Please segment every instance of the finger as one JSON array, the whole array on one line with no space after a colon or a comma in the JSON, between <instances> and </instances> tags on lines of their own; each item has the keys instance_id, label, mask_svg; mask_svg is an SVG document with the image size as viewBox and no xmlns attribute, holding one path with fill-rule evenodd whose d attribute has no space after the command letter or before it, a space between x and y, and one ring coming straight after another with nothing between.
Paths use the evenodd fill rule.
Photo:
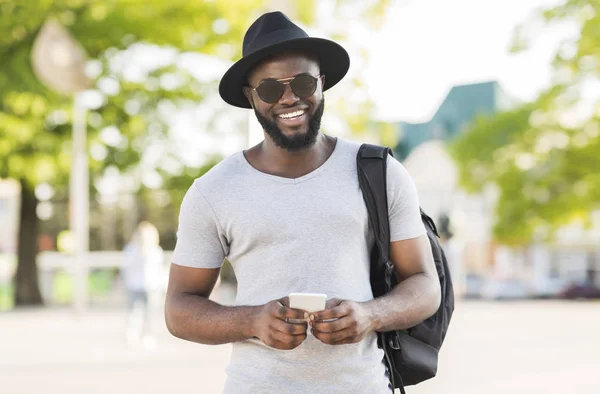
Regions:
<instances>
[{"instance_id":1,"label":"finger","mask_svg":"<svg viewBox=\"0 0 600 394\"><path fill-rule=\"evenodd\" d=\"M289 297L285 296L287 297L284 297L278 300L279 303L287 307L289 307Z\"/></svg>"},{"instance_id":2,"label":"finger","mask_svg":"<svg viewBox=\"0 0 600 394\"><path fill-rule=\"evenodd\" d=\"M299 323L289 323L282 320L277 320L272 323L271 328L276 331L292 336L305 334L307 330L307 322Z\"/></svg>"},{"instance_id":3,"label":"finger","mask_svg":"<svg viewBox=\"0 0 600 394\"><path fill-rule=\"evenodd\" d=\"M292 349L299 346L306 338L306 333L298 335L290 335L280 331L272 331L271 336L273 339L281 344L287 349Z\"/></svg>"},{"instance_id":4,"label":"finger","mask_svg":"<svg viewBox=\"0 0 600 394\"><path fill-rule=\"evenodd\" d=\"M323 343L332 345L336 344L340 344L354 337L353 333L348 329L343 330L332 333L326 333L320 332L314 329L313 328L312 334Z\"/></svg>"},{"instance_id":5,"label":"finger","mask_svg":"<svg viewBox=\"0 0 600 394\"><path fill-rule=\"evenodd\" d=\"M290 319L304 319L308 318L308 313L302 310L289 308L282 304L280 304L276 311L275 316L281 320Z\"/></svg>"},{"instance_id":6,"label":"finger","mask_svg":"<svg viewBox=\"0 0 600 394\"><path fill-rule=\"evenodd\" d=\"M331 309L339 305L344 300L336 298L332 298L332 299L327 300L325 309Z\"/></svg>"},{"instance_id":7,"label":"finger","mask_svg":"<svg viewBox=\"0 0 600 394\"><path fill-rule=\"evenodd\" d=\"M333 345L339 345L350 344L358 342L357 338L355 337L348 337L340 341L333 343Z\"/></svg>"},{"instance_id":8,"label":"finger","mask_svg":"<svg viewBox=\"0 0 600 394\"><path fill-rule=\"evenodd\" d=\"M294 342L286 342L278 340L279 339L272 338L271 342L267 345L269 346L277 349L284 350L291 350L299 346L302 342L303 341L298 341L298 343Z\"/></svg>"},{"instance_id":9,"label":"finger","mask_svg":"<svg viewBox=\"0 0 600 394\"><path fill-rule=\"evenodd\" d=\"M325 322L315 321L311 323L312 328L320 332L325 333L331 333L343 330L351 326L353 320L347 316L330 322Z\"/></svg>"},{"instance_id":10,"label":"finger","mask_svg":"<svg viewBox=\"0 0 600 394\"><path fill-rule=\"evenodd\" d=\"M321 321L334 319L338 319L344 317L348 315L350 310L346 303L340 303L339 305L327 310L311 314L311 321Z\"/></svg>"},{"instance_id":11,"label":"finger","mask_svg":"<svg viewBox=\"0 0 600 394\"><path fill-rule=\"evenodd\" d=\"M306 337L306 333L304 333L296 335L291 335L287 333L275 330L271 332L271 337L276 340L283 343L288 344L294 344L299 345Z\"/></svg>"}]
</instances>

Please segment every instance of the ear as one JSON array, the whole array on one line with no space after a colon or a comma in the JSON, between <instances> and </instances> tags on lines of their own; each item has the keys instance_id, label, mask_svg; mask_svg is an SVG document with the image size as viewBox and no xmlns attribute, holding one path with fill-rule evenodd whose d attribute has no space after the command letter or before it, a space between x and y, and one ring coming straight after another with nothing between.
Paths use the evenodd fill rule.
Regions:
<instances>
[{"instance_id":1,"label":"ear","mask_svg":"<svg viewBox=\"0 0 600 394\"><path fill-rule=\"evenodd\" d=\"M243 92L252 107L253 109L254 107L254 105L252 97L252 91L249 87L245 86L243 88Z\"/></svg>"},{"instance_id":2,"label":"ear","mask_svg":"<svg viewBox=\"0 0 600 394\"><path fill-rule=\"evenodd\" d=\"M322 89L324 88L325 82L325 77L326 77L324 74L320 76L322 85Z\"/></svg>"}]
</instances>

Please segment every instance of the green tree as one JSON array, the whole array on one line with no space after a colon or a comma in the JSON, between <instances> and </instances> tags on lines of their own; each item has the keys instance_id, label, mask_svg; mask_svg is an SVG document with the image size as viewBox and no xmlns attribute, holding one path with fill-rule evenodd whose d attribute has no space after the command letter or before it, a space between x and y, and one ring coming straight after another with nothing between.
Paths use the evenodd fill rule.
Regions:
<instances>
[{"instance_id":1,"label":"green tree","mask_svg":"<svg viewBox=\"0 0 600 394\"><path fill-rule=\"evenodd\" d=\"M166 2L151 2L140 0L114 0L110 1L74 0L7 1L0 1L0 87L0 176L18 179L22 187L22 197L16 282L16 304L41 304L36 267L38 219L36 215L37 200L34 193L35 186L41 182L49 182L59 189L67 187L70 165L71 99L48 89L34 75L30 61L33 43L45 21L55 17L78 41L91 59L97 59L104 65L95 82L107 78L118 84L118 93L104 95L104 102L90 114L88 122L88 139L98 154L91 162L91 179L109 167L117 167L121 172L137 166L147 142L168 130L168 122L159 114L160 103L175 104L187 101L201 102L207 88L173 65L167 64L151 70L144 82L130 81L108 66L112 58L140 42L173 48L176 52L193 51L233 59L238 56L241 38L249 24L273 2L262 0L195 1L173 0ZM311 25L315 19L316 2L312 0L296 0L286 5L302 23ZM390 0L379 0L361 8L365 19L375 27L380 21ZM176 76L180 83L174 88L148 86L148 80L156 81L165 75ZM103 132L112 127L116 129L122 143L106 143L102 137ZM173 192L181 198L181 190L187 182L180 176L176 176L166 184L179 188ZM357 0L335 1L336 10L356 6ZM358 130L362 125L360 119L366 120L367 112L362 112L362 118L355 117L349 121ZM197 176L204 168L183 172L189 176ZM148 132L150 125L154 125L154 134Z\"/></svg>"},{"instance_id":2,"label":"green tree","mask_svg":"<svg viewBox=\"0 0 600 394\"><path fill-rule=\"evenodd\" d=\"M0 57L3 61L0 70L0 176L18 179L22 187L22 197L16 282L16 304L36 304L41 302L37 281L36 265L38 220L36 214L37 201L34 192L35 185L41 182L50 182L59 187L67 184L70 162L70 99L47 89L33 74L30 60L33 43L45 21L53 17L58 19L73 35L92 59L109 59L110 49L114 52L140 41L173 47L181 51L197 51L221 54L238 42L260 1L196 2L177 0L166 2L152 2L132 0L109 1L44 0L36 2L18 1L0 1ZM200 99L201 91L197 85L183 86L173 91L162 89L150 90L145 86L120 80L122 93L108 98L98 111L101 121L88 125L91 143L98 140L98 132L108 125L115 125L128 141L142 137L158 101L166 99ZM100 171L103 166L114 165L124 169L139 162L140 146L125 144L125 148L117 146L108 146L105 159L100 162L92 162L92 171ZM144 96L138 100L142 107L137 115L128 113L126 104L135 94ZM157 74L174 71L167 66L153 71ZM221 29L215 29L215 21L221 21ZM232 57L235 51L230 50L227 56Z\"/></svg>"},{"instance_id":3,"label":"green tree","mask_svg":"<svg viewBox=\"0 0 600 394\"><path fill-rule=\"evenodd\" d=\"M498 240L507 244L525 244L535 239L549 239L558 227L577 220L590 225L592 210L600 208L600 97L596 94L586 97L585 91L597 91L600 74L600 0L568 0L562 5L540 10L532 20L517 28L514 41L514 51L524 51L535 37L530 31L535 27L544 26L539 34L567 22L577 26L577 34L563 42L557 50L553 66L553 85L532 102L494 116L478 118L470 128L450 149L458 163L461 181L469 191L478 191L490 183L497 185L499 192L494 232Z\"/></svg>"}]
</instances>

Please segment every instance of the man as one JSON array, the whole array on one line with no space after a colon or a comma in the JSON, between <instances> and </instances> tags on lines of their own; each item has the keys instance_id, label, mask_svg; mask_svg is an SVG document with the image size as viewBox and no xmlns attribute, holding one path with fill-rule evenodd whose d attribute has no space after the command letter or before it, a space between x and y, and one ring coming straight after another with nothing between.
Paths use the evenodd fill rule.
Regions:
<instances>
[{"instance_id":1,"label":"man","mask_svg":"<svg viewBox=\"0 0 600 394\"><path fill-rule=\"evenodd\" d=\"M392 158L388 160L388 195L390 212L391 256L401 283L388 295L373 300L369 277L369 254L374 241L369 229L367 213L357 179L356 158L359 144L323 134L319 129L324 107L323 92L341 80L349 68L349 59L345 50L334 42L310 37L280 12L264 14L250 27L244 39L243 57L228 70L220 83L220 94L225 101L235 106L253 109L265 132L264 141L221 162L191 186L181 206L177 244L173 256L166 305L166 324L174 336L205 344L233 343L231 362L227 370L225 393L382 393L391 391L382 352L377 346L376 332L410 327L432 315L440 305L440 288L430 248L420 216L417 194L413 182L401 164ZM238 282L236 306L227 307L208 300L225 257L232 263ZM325 293L328 297L326 310L311 314L290 308L287 296L292 292ZM303 318L309 323L293 324Z\"/></svg>"}]
</instances>

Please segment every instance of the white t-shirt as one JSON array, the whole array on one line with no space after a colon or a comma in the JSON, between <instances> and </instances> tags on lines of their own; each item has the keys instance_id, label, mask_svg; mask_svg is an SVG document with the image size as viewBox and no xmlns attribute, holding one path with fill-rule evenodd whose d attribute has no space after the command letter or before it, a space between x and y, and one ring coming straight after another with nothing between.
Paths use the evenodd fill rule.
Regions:
<instances>
[{"instance_id":1,"label":"white t-shirt","mask_svg":"<svg viewBox=\"0 0 600 394\"><path fill-rule=\"evenodd\" d=\"M225 256L232 263L238 282L236 305L260 305L296 292L324 293L328 296L361 302L373 299L369 278L369 253L374 242L369 230L367 213L357 178L356 157L360 144L338 138L335 149L327 161L316 170L300 178L292 179L266 174L252 168L241 151L222 161L191 186L181 206L177 243L172 262L186 267L215 268L222 266ZM256 338L234 344L224 393L366 393L389 393L382 351L378 349L374 332L358 344L330 346L322 343L310 335L297 349L285 351L270 348ZM388 198L391 241L415 238L426 233L420 217L418 198L414 183L402 165L396 159L388 158Z\"/></svg>"}]
</instances>

